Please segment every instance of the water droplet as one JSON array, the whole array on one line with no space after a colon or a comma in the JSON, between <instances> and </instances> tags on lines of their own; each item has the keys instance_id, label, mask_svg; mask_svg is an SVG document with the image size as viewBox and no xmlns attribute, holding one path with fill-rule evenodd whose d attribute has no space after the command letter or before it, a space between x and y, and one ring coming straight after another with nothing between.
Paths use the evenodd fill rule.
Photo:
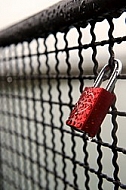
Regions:
<instances>
[{"instance_id":1,"label":"water droplet","mask_svg":"<svg viewBox=\"0 0 126 190\"><path fill-rule=\"evenodd\" d=\"M10 83L14 80L13 79L12 77L7 77L7 82Z\"/></svg>"}]
</instances>

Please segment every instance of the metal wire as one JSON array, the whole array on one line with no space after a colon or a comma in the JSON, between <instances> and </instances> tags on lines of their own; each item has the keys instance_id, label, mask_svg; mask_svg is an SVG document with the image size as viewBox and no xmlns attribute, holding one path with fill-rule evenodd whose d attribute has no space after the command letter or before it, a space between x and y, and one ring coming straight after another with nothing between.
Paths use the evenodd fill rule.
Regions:
<instances>
[{"instance_id":1,"label":"metal wire","mask_svg":"<svg viewBox=\"0 0 126 190\"><path fill-rule=\"evenodd\" d=\"M88 1L81 1L67 0L58 3L52 7L37 14L5 30L0 32L0 116L0 190L32 190L36 189L49 190L58 190L62 189L67 190L80 190L84 189L88 190L119 189L126 189L125 172L124 168L126 157L126 151L125 146L120 144L122 126L126 116L125 110L121 112L119 102L114 104L106 116L108 122L104 122L96 138L89 142L85 135L66 126L65 122L73 106L83 89L88 83L92 84L98 73L101 66L101 61L99 61L99 54L100 48L106 48L102 57L106 54L111 67L115 56L115 45L120 46L126 42L126 36L115 36L114 18L120 19L121 15L125 10L126 6L125 1L105 0L101 2L96 0ZM108 24L106 31L107 35L106 39L97 40L97 23L102 24L102 21ZM126 76L125 72L117 78L125 83ZM86 39L85 30L88 31L89 40ZM120 100L118 90L116 95ZM73 38L71 32L75 33ZM88 60L86 54L88 52ZM90 69L87 68L90 64Z\"/></svg>"}]
</instances>

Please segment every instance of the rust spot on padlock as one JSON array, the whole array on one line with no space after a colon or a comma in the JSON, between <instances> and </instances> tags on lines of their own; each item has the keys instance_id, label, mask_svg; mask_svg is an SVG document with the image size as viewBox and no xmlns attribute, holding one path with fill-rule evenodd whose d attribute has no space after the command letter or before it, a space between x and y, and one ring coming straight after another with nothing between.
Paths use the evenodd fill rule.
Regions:
<instances>
[{"instance_id":1,"label":"rust spot on padlock","mask_svg":"<svg viewBox=\"0 0 126 190\"><path fill-rule=\"evenodd\" d=\"M122 64L118 59L114 60L114 68L112 73L109 79L108 85L107 85L106 89L100 87L101 84L103 80L106 73L110 69L108 64L104 66L102 70L100 72L95 82L93 87L86 87L82 93L78 101L75 105L66 123L68 125L79 131L87 133L89 137L93 137L98 133L100 126L106 115L110 107L113 103L115 101L116 97L112 92L113 88L114 88L117 77L120 73L122 69Z\"/></svg>"}]
</instances>

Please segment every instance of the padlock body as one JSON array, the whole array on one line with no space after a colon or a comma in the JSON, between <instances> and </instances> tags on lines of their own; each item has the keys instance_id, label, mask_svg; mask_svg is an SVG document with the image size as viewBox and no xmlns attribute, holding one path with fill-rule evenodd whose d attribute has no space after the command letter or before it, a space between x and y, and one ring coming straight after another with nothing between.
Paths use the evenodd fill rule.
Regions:
<instances>
[{"instance_id":1,"label":"padlock body","mask_svg":"<svg viewBox=\"0 0 126 190\"><path fill-rule=\"evenodd\" d=\"M75 105L66 123L68 125L75 128L77 130L79 130L88 134L88 136L93 137L98 133L100 126L106 115L110 107L114 101L115 101L116 97L114 94L109 92L103 88L95 87L86 87L82 93L79 99L79 100Z\"/></svg>"}]
</instances>

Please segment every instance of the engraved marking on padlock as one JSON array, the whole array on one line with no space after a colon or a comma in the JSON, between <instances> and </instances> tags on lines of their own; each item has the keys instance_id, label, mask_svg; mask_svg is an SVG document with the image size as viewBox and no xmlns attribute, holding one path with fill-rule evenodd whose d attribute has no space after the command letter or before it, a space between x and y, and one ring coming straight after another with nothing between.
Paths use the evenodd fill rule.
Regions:
<instances>
[{"instance_id":1,"label":"engraved marking on padlock","mask_svg":"<svg viewBox=\"0 0 126 190\"><path fill-rule=\"evenodd\" d=\"M86 111L86 109L87 109L92 106L92 101L94 100L94 94L91 91L89 93L85 92L85 93L87 96L91 96L91 99L92 101L86 103L88 105L84 108L83 109L81 108L82 106L80 107L81 104L83 104L84 100L81 100L79 101L79 105L77 101L77 109L81 111L77 111L78 114L82 113L82 112ZM86 99L85 99L85 102L86 102ZM80 109L81 109L81 110Z\"/></svg>"},{"instance_id":2,"label":"engraved marking on padlock","mask_svg":"<svg viewBox=\"0 0 126 190\"><path fill-rule=\"evenodd\" d=\"M77 102L75 106L76 106L76 110L77 110L75 113L75 115L78 115L82 113L83 112L87 112L85 111L89 109L89 106L91 110L92 106L92 103L94 99L95 98L93 93L91 92L93 91L86 92L88 91L83 92L87 95L85 96L91 96L91 101L90 102L88 101L86 102L86 99L84 100L80 98L79 103ZM74 119L76 118L71 118L71 120L70 118L71 122L77 121ZM82 107L82 104L83 106L85 101L86 103L86 106L84 107Z\"/></svg>"}]
</instances>

